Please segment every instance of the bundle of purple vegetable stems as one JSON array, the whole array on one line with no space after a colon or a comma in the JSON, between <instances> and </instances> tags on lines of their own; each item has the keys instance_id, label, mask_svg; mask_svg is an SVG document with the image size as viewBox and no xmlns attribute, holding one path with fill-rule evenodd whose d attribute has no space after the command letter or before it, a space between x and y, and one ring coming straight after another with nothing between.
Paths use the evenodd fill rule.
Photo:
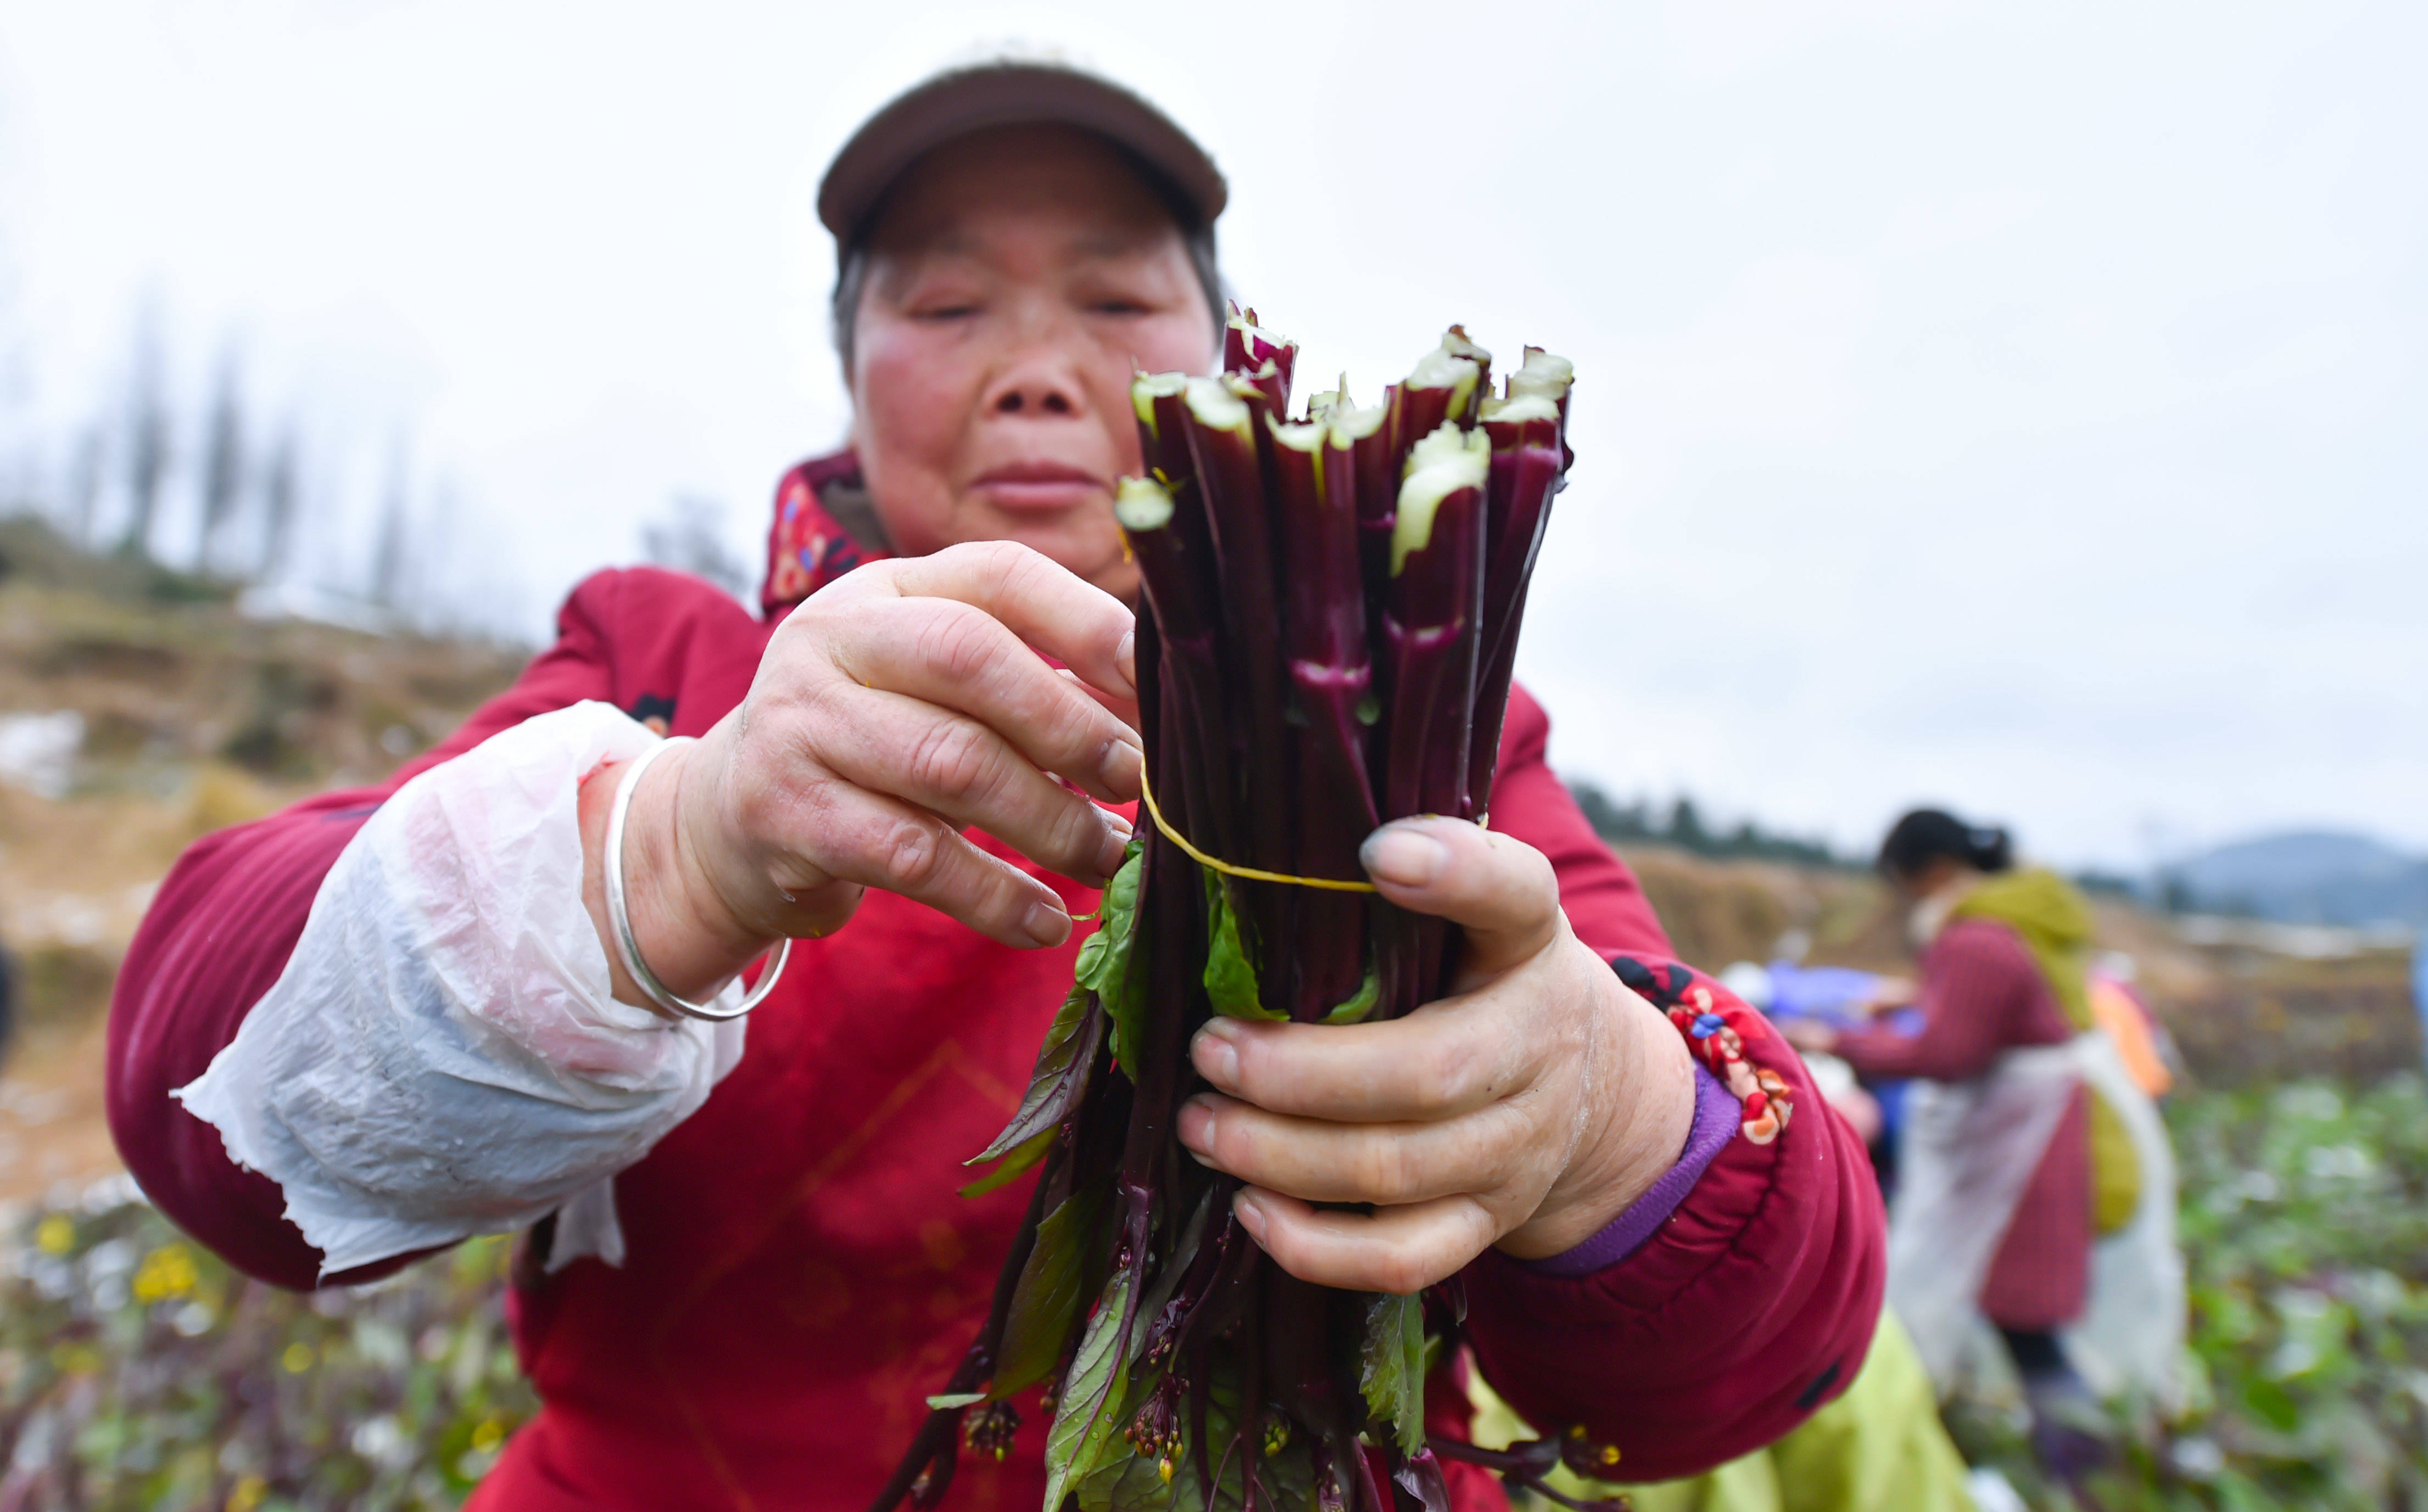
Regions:
<instances>
[{"instance_id":1,"label":"bundle of purple vegetable stems","mask_svg":"<svg viewBox=\"0 0 2428 1512\"><path fill-rule=\"evenodd\" d=\"M1438 997L1454 963L1452 931L1384 902L1365 881L1357 852L1378 823L1422 813L1485 821L1521 613L1552 498L1564 483L1571 365L1534 348L1495 394L1491 356L1456 327L1373 407L1353 403L1345 382L1290 413L1295 348L1233 308L1221 376L1140 375L1132 389L1148 476L1121 481L1115 510L1143 582L1137 659L1148 795L1128 860L1111 882L1019 1112L975 1164L997 1162L970 1194L1040 1173L981 1332L943 1390L874 1512L943 1502L962 1446L1002 1459L1021 1424L1014 1395L1042 1386L1048 1478L1043 1512L1157 1509L1399 1512L1447 1507L1440 1468L1421 1424L1425 1376L1464 1311L1455 1282L1408 1296L1335 1291L1290 1276L1262 1252L1232 1216L1239 1181L1189 1160L1174 1139L1178 1105L1203 1086L1188 1061L1190 1037L1212 1015L1337 1025L1401 1016ZM1533 1486L1551 1460L1466 1452Z\"/></svg>"}]
</instances>

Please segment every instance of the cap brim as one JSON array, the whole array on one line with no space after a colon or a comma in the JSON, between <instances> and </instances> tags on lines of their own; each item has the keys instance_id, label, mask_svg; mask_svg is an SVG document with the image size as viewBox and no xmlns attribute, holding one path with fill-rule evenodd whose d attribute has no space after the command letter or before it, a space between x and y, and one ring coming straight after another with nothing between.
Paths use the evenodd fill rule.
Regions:
<instances>
[{"instance_id":1,"label":"cap brim","mask_svg":"<svg viewBox=\"0 0 2428 1512\"><path fill-rule=\"evenodd\" d=\"M1164 177L1210 226L1227 203L1227 185L1206 150L1154 106L1116 84L1075 69L1026 62L988 64L941 73L897 97L861 125L830 163L819 187L818 210L821 220L840 241L860 236L884 193L904 171L929 150L970 133L993 127L1051 122L1091 129L1124 147Z\"/></svg>"}]
</instances>

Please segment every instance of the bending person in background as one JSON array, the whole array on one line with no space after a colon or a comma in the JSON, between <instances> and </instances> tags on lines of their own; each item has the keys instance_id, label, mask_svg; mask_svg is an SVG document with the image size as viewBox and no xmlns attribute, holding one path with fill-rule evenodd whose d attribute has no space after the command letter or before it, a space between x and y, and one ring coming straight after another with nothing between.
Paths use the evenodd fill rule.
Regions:
<instances>
[{"instance_id":1,"label":"bending person in background","mask_svg":"<svg viewBox=\"0 0 2428 1512\"><path fill-rule=\"evenodd\" d=\"M2035 1416L2034 1444L2053 1471L2072 1477L2098 1457L2090 1396L2137 1390L2166 1406L2181 1334L2181 1268L2173 1260L2173 1174L2161 1125L2106 1037L2094 1031L2087 981L2092 920L2087 901L2049 870L2014 868L2009 836L1928 808L1904 815L1883 841L1878 866L1910 906L1919 961L1919 1033L1878 1028L1846 1032L1810 1020L1785 1026L1799 1047L1838 1055L1868 1078L1916 1078L1904 1132L1902 1188L1892 1216L1890 1298L1944 1392L1959 1381L1977 1319L1986 1318L2005 1341ZM2114 1258L2100 1252L2101 1234L2128 1241Z\"/></svg>"}]
</instances>

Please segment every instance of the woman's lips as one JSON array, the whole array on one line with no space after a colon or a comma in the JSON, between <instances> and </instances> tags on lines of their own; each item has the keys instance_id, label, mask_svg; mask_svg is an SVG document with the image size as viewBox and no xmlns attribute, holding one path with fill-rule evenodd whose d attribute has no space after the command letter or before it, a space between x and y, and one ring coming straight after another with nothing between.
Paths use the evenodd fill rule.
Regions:
<instances>
[{"instance_id":1,"label":"woman's lips","mask_svg":"<svg viewBox=\"0 0 2428 1512\"><path fill-rule=\"evenodd\" d=\"M1014 463L993 469L975 480L970 489L1007 512L1043 512L1066 510L1098 500L1107 492L1106 482L1083 469L1057 463Z\"/></svg>"}]
</instances>

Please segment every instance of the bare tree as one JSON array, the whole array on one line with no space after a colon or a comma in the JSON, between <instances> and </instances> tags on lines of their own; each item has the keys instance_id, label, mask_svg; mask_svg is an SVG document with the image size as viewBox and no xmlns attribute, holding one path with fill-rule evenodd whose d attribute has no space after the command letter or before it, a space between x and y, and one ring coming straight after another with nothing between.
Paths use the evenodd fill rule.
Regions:
<instances>
[{"instance_id":1,"label":"bare tree","mask_svg":"<svg viewBox=\"0 0 2428 1512\"><path fill-rule=\"evenodd\" d=\"M240 378L237 358L231 352L221 363L207 420L201 490L201 512L193 565L197 571L208 572L213 565L223 534L233 519L242 496L247 463Z\"/></svg>"},{"instance_id":2,"label":"bare tree","mask_svg":"<svg viewBox=\"0 0 2428 1512\"><path fill-rule=\"evenodd\" d=\"M698 576L738 596L751 586L750 570L731 552L721 532L725 510L716 500L698 495L685 494L675 496L665 516L642 526L643 554L654 563Z\"/></svg>"},{"instance_id":3,"label":"bare tree","mask_svg":"<svg viewBox=\"0 0 2428 1512\"><path fill-rule=\"evenodd\" d=\"M273 582L284 569L291 545L300 484L298 445L291 423L274 447L260 478L262 528L259 554L254 574L255 581Z\"/></svg>"},{"instance_id":4,"label":"bare tree","mask_svg":"<svg viewBox=\"0 0 2428 1512\"><path fill-rule=\"evenodd\" d=\"M124 465L130 513L122 549L135 555L147 555L159 500L171 460L172 428L163 392L161 354L155 318L147 315L139 329L126 394Z\"/></svg>"},{"instance_id":5,"label":"bare tree","mask_svg":"<svg viewBox=\"0 0 2428 1512\"><path fill-rule=\"evenodd\" d=\"M104 430L98 423L89 426L80 436L72 454L66 480L63 526L72 539L81 545L90 545L107 460L107 441Z\"/></svg>"},{"instance_id":6,"label":"bare tree","mask_svg":"<svg viewBox=\"0 0 2428 1512\"><path fill-rule=\"evenodd\" d=\"M381 524L372 557L369 595L374 605L394 611L402 606L410 569L411 539L410 503L405 455L401 444L393 453Z\"/></svg>"}]
</instances>

